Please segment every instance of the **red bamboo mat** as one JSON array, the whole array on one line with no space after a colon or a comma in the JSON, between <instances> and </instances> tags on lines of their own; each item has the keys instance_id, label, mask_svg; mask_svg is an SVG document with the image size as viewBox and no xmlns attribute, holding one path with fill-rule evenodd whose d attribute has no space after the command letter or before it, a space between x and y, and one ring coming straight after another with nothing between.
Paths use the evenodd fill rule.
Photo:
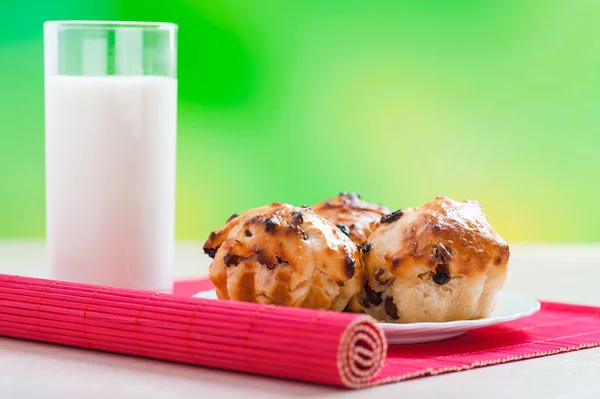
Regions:
<instances>
[{"instance_id":1,"label":"red bamboo mat","mask_svg":"<svg viewBox=\"0 0 600 399\"><path fill-rule=\"evenodd\" d=\"M433 375L550 355L593 347L600 346L600 308L542 301L542 310L532 316L499 325L473 330L461 336L448 340L424 344L389 346L381 371L366 385L376 385L429 375ZM177 282L174 292L179 295L189 295L214 288L208 279Z\"/></svg>"},{"instance_id":2,"label":"red bamboo mat","mask_svg":"<svg viewBox=\"0 0 600 399\"><path fill-rule=\"evenodd\" d=\"M207 279L176 283L174 295L121 289L5 275L0 275L0 336L32 340L276 377L351 388L358 388L423 376L484 366L597 346L600 342L600 308L544 302L541 311L530 317L499 325L475 330L456 338L435 343L388 347L382 332L373 320L363 315L281 307L240 302L208 300L189 297L195 293L212 288Z\"/></svg>"},{"instance_id":3,"label":"red bamboo mat","mask_svg":"<svg viewBox=\"0 0 600 399\"><path fill-rule=\"evenodd\" d=\"M5 275L0 275L0 335L11 337L171 361L331 385L350 387L366 386L380 370L386 353L387 344L382 332L369 317L349 314L237 302L208 300L189 297L190 292L183 290L184 296L122 289Z\"/></svg>"}]
</instances>

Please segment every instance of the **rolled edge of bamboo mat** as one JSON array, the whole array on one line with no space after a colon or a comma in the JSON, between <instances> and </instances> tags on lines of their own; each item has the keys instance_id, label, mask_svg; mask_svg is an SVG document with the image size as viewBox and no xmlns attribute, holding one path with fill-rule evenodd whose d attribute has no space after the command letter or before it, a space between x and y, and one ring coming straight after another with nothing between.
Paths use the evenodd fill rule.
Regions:
<instances>
[{"instance_id":1,"label":"rolled edge of bamboo mat","mask_svg":"<svg viewBox=\"0 0 600 399\"><path fill-rule=\"evenodd\" d=\"M384 333L376 324L373 319L367 316L361 316L352 321L345 330L340 341L338 352L338 368L343 386L350 388L361 388L367 386L372 379L379 373L383 366L387 352L387 342Z\"/></svg>"},{"instance_id":2,"label":"rolled edge of bamboo mat","mask_svg":"<svg viewBox=\"0 0 600 399\"><path fill-rule=\"evenodd\" d=\"M387 345L384 334L371 318L361 315L228 301L221 301L192 298L157 293L0 274L0 335L17 338L176 362L351 388L364 387L377 375L383 365L387 349Z\"/></svg>"}]
</instances>

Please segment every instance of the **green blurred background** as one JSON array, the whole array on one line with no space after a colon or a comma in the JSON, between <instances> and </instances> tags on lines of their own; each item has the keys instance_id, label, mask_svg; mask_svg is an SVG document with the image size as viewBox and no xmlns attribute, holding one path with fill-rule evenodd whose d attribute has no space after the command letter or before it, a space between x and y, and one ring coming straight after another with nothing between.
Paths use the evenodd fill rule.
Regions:
<instances>
[{"instance_id":1,"label":"green blurred background","mask_svg":"<svg viewBox=\"0 0 600 399\"><path fill-rule=\"evenodd\" d=\"M495 228L511 242L582 242L599 240L598 184L600 132L600 2L595 0L487 0L437 1L278 0L64 1L0 0L0 237L43 237L45 233L44 184L43 63L42 22L55 19L90 19L166 21L179 23L179 96L177 238L201 240L233 213L274 201L311 204L343 191L358 191L364 198L396 208L419 205L439 195L479 200Z\"/></svg>"}]
</instances>

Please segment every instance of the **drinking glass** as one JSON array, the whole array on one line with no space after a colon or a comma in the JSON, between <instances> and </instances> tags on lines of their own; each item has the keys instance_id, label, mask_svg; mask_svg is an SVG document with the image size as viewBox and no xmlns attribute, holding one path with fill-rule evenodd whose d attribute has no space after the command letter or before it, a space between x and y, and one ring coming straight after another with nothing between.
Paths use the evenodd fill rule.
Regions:
<instances>
[{"instance_id":1,"label":"drinking glass","mask_svg":"<svg viewBox=\"0 0 600 399\"><path fill-rule=\"evenodd\" d=\"M44 23L47 250L51 274L54 279L108 286L166 292L171 291L174 256L175 194L177 104L176 44L177 26L170 23L83 21L52 21Z\"/></svg>"}]
</instances>

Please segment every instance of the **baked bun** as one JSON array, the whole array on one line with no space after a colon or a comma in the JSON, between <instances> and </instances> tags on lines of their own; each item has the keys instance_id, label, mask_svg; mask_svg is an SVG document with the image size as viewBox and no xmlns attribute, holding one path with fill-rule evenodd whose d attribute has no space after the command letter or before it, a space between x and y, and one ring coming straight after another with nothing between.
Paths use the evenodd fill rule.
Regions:
<instances>
[{"instance_id":1,"label":"baked bun","mask_svg":"<svg viewBox=\"0 0 600 399\"><path fill-rule=\"evenodd\" d=\"M361 200L357 193L347 193L343 192L336 197L310 207L318 214L335 225L348 235L357 246L362 246L375 228L383 215L390 213L390 210L386 206L371 203ZM348 304L345 310L351 312L362 313L363 310L355 297Z\"/></svg>"},{"instance_id":2,"label":"baked bun","mask_svg":"<svg viewBox=\"0 0 600 399\"><path fill-rule=\"evenodd\" d=\"M267 304L340 311L344 309L350 299L360 292L364 282L358 247L334 225L317 215L309 208L299 208L286 204L274 203L232 217L221 230L212 233L204 246L205 252L214 259L210 267L210 277L216 288L218 298Z\"/></svg>"},{"instance_id":3,"label":"baked bun","mask_svg":"<svg viewBox=\"0 0 600 399\"><path fill-rule=\"evenodd\" d=\"M355 193L342 193L336 197L312 206L311 207L316 213L340 228L348 232L350 237L354 243L360 246L365 243L383 215L391 213L386 206L371 203L361 200L359 195Z\"/></svg>"},{"instance_id":4,"label":"baked bun","mask_svg":"<svg viewBox=\"0 0 600 399\"><path fill-rule=\"evenodd\" d=\"M505 281L509 256L509 248L505 240L501 238L491 226L478 203L473 201L458 202L445 197L439 197L419 208L400 210L385 216L362 249L363 265L365 269L366 283L359 302L368 314L381 321L400 323L423 322L440 322L465 319L485 318L494 309L496 296Z\"/></svg>"}]
</instances>

